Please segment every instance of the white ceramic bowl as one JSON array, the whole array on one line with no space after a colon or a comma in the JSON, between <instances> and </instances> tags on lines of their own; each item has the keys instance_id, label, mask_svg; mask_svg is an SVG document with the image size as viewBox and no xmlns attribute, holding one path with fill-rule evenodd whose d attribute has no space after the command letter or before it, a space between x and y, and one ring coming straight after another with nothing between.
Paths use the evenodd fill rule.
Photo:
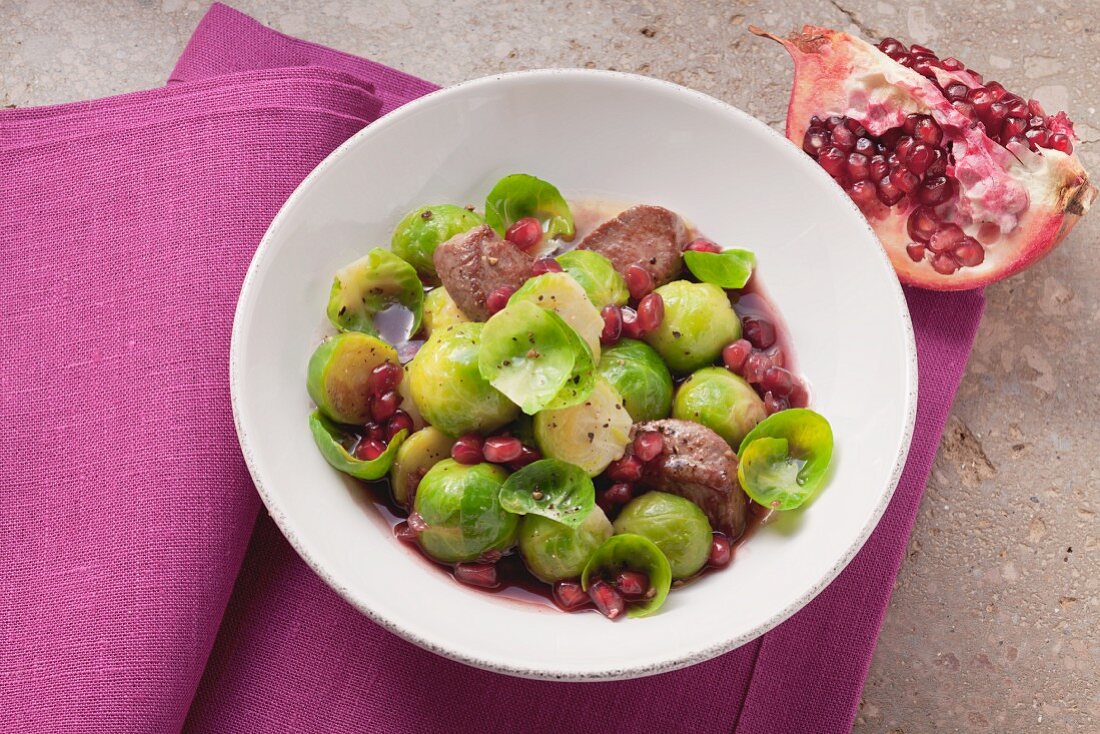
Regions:
<instances>
[{"instance_id":1,"label":"white ceramic bowl","mask_svg":"<svg viewBox=\"0 0 1100 734\"><path fill-rule=\"evenodd\" d=\"M342 596L384 627L422 647L478 667L526 677L569 680L603 680L648 675L700 662L754 639L804 606L842 570L874 529L897 483L910 441L916 402L916 362L910 319L898 282L873 233L851 202L823 171L796 147L753 117L701 93L641 76L582 70L552 70L508 74L467 82L413 102L368 127L329 156L297 189L272 224L255 255L240 297L231 344L231 382L234 412L244 456L266 507L303 559ZM622 201L659 204L682 214L713 239L756 251L760 276L791 331L799 368L814 386L814 407L830 419L835 435L834 471L828 486L812 504L763 529L739 550L731 568L671 594L658 615L612 623L596 614L567 614L545 607L501 599L461 586L393 538L386 525L362 499L362 489L327 465L310 438L305 377L307 360L327 328L323 315L333 272L374 245L387 246L393 226L408 209L425 204L480 202L499 176L525 171L554 182L568 198L596 195Z\"/></svg>"}]
</instances>

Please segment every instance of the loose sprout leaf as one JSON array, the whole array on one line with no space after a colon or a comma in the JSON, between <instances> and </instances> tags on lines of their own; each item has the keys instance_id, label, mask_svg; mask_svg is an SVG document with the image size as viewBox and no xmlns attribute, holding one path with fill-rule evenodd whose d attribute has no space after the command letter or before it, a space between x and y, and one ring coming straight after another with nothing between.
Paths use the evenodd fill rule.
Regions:
<instances>
[{"instance_id":1,"label":"loose sprout leaf","mask_svg":"<svg viewBox=\"0 0 1100 734\"><path fill-rule=\"evenodd\" d=\"M773 414L757 425L743 440L740 445L738 474L740 482L746 493L757 503L776 510L788 510L798 508L822 486L832 456L833 438L831 428L824 417L808 409L790 409Z\"/></svg>"},{"instance_id":2,"label":"loose sprout leaf","mask_svg":"<svg viewBox=\"0 0 1100 734\"><path fill-rule=\"evenodd\" d=\"M601 352L600 336L604 323L599 311L589 299L583 287L567 273L549 272L529 279L509 298L509 303L528 301L544 309L551 310L561 317L587 344L594 359L598 360Z\"/></svg>"},{"instance_id":3,"label":"loose sprout leaf","mask_svg":"<svg viewBox=\"0 0 1100 734\"><path fill-rule=\"evenodd\" d=\"M593 554L586 565L581 578L583 590L588 590L590 582L598 579L613 580L623 570L639 571L646 574L655 593L653 597L631 603L627 608L627 616L632 617L644 617L654 613L664 602L671 587L672 573L668 559L654 543L642 536L630 533L621 533L613 536L604 542Z\"/></svg>"},{"instance_id":4,"label":"loose sprout leaf","mask_svg":"<svg viewBox=\"0 0 1100 734\"><path fill-rule=\"evenodd\" d=\"M355 438L316 409L309 418L311 432L322 456L335 468L356 478L371 481L379 479L386 475L392 465L397 452L408 433L405 429L398 432L381 455L370 461L355 458L349 451L355 443Z\"/></svg>"},{"instance_id":5,"label":"loose sprout leaf","mask_svg":"<svg viewBox=\"0 0 1100 734\"><path fill-rule=\"evenodd\" d=\"M700 281L713 284L728 289L743 288L751 277L755 264L755 255L748 250L730 249L720 253L687 251L683 255L684 261L688 268Z\"/></svg>"},{"instance_id":6,"label":"loose sprout leaf","mask_svg":"<svg viewBox=\"0 0 1100 734\"><path fill-rule=\"evenodd\" d=\"M507 479L501 489L500 502L504 509L515 514L531 514L540 515L573 528L579 527L595 505L595 494L593 482L584 470L572 464L554 459L542 459L522 468Z\"/></svg>"},{"instance_id":7,"label":"loose sprout leaf","mask_svg":"<svg viewBox=\"0 0 1100 734\"><path fill-rule=\"evenodd\" d=\"M586 400L592 393L597 375L593 358L588 346L581 336L553 311L546 311L565 333L576 356L571 374L555 397L543 409L560 409L576 405Z\"/></svg>"},{"instance_id":8,"label":"loose sprout leaf","mask_svg":"<svg viewBox=\"0 0 1100 734\"><path fill-rule=\"evenodd\" d=\"M502 238L511 225L524 217L534 217L541 222L547 238L558 238L571 241L575 234L573 218L567 202L555 186L534 176L526 174L513 174L499 180L487 197L485 207L485 220Z\"/></svg>"},{"instance_id":9,"label":"loose sprout leaf","mask_svg":"<svg viewBox=\"0 0 1100 734\"><path fill-rule=\"evenodd\" d=\"M478 360L480 375L529 415L533 415L550 404L573 375L576 362L585 355L584 346L553 312L544 310L525 300L507 306L487 321L482 332Z\"/></svg>"},{"instance_id":10,"label":"loose sprout leaf","mask_svg":"<svg viewBox=\"0 0 1100 734\"><path fill-rule=\"evenodd\" d=\"M592 304L598 309L610 304L621 306L626 305L629 299L629 292L624 278L614 268L611 262L604 256L592 250L571 250L560 255L556 259L566 273L581 285Z\"/></svg>"},{"instance_id":11,"label":"loose sprout leaf","mask_svg":"<svg viewBox=\"0 0 1100 734\"><path fill-rule=\"evenodd\" d=\"M379 330L375 317L384 312L386 319L408 321L406 338L419 330L422 317L424 290L414 267L389 251L376 247L365 256L336 272L330 293L327 314L332 324L342 331L356 331L378 336Z\"/></svg>"}]
</instances>

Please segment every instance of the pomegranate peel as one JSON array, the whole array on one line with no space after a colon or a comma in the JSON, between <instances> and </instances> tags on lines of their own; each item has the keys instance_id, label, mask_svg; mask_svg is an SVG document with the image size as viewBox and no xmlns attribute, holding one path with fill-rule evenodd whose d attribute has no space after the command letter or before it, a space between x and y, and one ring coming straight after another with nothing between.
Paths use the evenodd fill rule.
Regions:
<instances>
[{"instance_id":1,"label":"pomegranate peel","mask_svg":"<svg viewBox=\"0 0 1100 734\"><path fill-rule=\"evenodd\" d=\"M781 42L795 61L795 77L787 114L786 135L814 158L846 191L869 220L903 283L935 290L960 290L980 287L1020 272L1054 249L1089 208L1097 193L1073 150L1076 137L1064 111L1048 116L1036 100L1025 100L952 58L939 60L929 49L885 38L877 47L846 33L808 25L784 39L750 26L750 32ZM929 245L941 227L950 231Z\"/></svg>"}]
</instances>

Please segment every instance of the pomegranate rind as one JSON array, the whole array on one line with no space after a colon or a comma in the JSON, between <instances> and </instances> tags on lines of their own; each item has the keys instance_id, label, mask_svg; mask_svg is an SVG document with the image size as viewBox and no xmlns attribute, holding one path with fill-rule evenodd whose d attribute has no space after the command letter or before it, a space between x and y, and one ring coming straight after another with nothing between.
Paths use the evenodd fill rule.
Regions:
<instances>
[{"instance_id":1,"label":"pomegranate rind","mask_svg":"<svg viewBox=\"0 0 1100 734\"><path fill-rule=\"evenodd\" d=\"M982 240L986 257L980 265L961 268L951 274L939 274L928 260L913 261L906 249L912 242L906 227L907 216L917 205L887 209L878 206L867 214L902 283L931 290L963 290L981 287L1020 272L1054 249L1088 210L1097 193L1076 155L1044 148L1038 154L1016 144L1011 151L992 140L950 105L937 86L920 74L891 59L872 45L847 33L808 25L784 39L751 26L750 32L781 42L795 62L794 82L787 112L786 137L800 147L811 117L845 116L857 120L874 136L901 125L909 113L930 114L942 128L956 161L947 174L959 181L959 196L953 217L969 234L976 237L983 224L996 226L1001 234L990 240ZM972 87L980 82L971 72L951 72L951 78ZM1054 116L1060 130L1077 141L1068 118L1062 112Z\"/></svg>"}]
</instances>

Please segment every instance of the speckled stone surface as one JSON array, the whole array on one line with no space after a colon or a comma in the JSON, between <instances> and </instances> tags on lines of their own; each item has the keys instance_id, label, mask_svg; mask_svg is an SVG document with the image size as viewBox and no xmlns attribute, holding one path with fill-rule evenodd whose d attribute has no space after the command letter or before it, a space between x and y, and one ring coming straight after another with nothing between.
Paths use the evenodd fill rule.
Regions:
<instances>
[{"instance_id":1,"label":"speckled stone surface","mask_svg":"<svg viewBox=\"0 0 1100 734\"><path fill-rule=\"evenodd\" d=\"M928 732L1100 732L1100 463L1100 258L1100 211L1085 219L1061 248L1026 274L988 288L988 311L927 491L871 669L854 731L897 734ZM1048 109L1066 109L1077 124L1085 166L1100 175L1100 4L1094 0L899 3L870 0L611 2L592 0L497 1L357 0L239 0L236 7L283 31L364 55L443 84L501 71L552 66L588 66L649 74L693 87L733 103L779 128L784 117L791 67L780 47L747 34L749 22L781 33L806 22L930 45L994 76L1019 93L1039 98ZM60 2L0 0L0 106L39 106L161 85L207 4L193 0Z\"/></svg>"}]
</instances>

